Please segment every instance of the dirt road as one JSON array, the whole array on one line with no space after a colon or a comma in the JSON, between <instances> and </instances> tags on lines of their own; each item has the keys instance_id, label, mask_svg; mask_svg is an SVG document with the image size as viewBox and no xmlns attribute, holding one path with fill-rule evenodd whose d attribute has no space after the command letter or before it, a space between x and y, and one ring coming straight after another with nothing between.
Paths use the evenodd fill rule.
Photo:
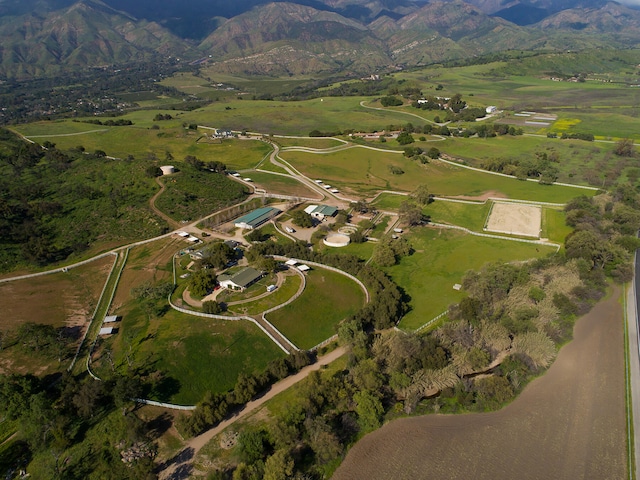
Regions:
<instances>
[{"instance_id":1,"label":"dirt road","mask_svg":"<svg viewBox=\"0 0 640 480\"><path fill-rule=\"evenodd\" d=\"M252 412L277 395L304 379L311 373L332 362L346 353L345 348L339 347L326 355L318 358L317 362L304 368L295 375L288 377L277 383L265 394L261 397L246 404L244 408L232 417L202 434L187 441L185 446L177 455L160 466L159 478L163 480L176 480L188 478L192 471L191 464L195 456L204 445L230 425Z\"/></svg>"},{"instance_id":2,"label":"dirt road","mask_svg":"<svg viewBox=\"0 0 640 480\"><path fill-rule=\"evenodd\" d=\"M366 436L352 448L334 476L333 480L354 479L475 479L479 480L538 479L572 480L579 479L627 479L623 325L622 309L619 302L621 291L617 286L610 297L596 305L591 312L578 321L574 331L574 340L562 348L554 364L543 376L533 381L515 401L500 411L484 414L450 415L435 415L397 420Z\"/></svg>"}]
</instances>

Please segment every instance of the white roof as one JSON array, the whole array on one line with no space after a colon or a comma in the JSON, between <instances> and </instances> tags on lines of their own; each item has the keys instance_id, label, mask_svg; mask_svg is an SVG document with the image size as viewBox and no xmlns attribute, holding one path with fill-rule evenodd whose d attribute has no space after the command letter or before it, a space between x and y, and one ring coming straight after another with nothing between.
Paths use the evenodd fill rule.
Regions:
<instances>
[{"instance_id":1,"label":"white roof","mask_svg":"<svg viewBox=\"0 0 640 480\"><path fill-rule=\"evenodd\" d=\"M310 205L304 209L305 213L310 214L319 206L317 205Z\"/></svg>"},{"instance_id":2,"label":"white roof","mask_svg":"<svg viewBox=\"0 0 640 480\"><path fill-rule=\"evenodd\" d=\"M196 237L192 235L189 235L186 239L191 242L196 242L200 240Z\"/></svg>"},{"instance_id":3,"label":"white roof","mask_svg":"<svg viewBox=\"0 0 640 480\"><path fill-rule=\"evenodd\" d=\"M308 265L302 264L297 267L300 271L306 271L310 270L310 267Z\"/></svg>"},{"instance_id":4,"label":"white roof","mask_svg":"<svg viewBox=\"0 0 640 480\"><path fill-rule=\"evenodd\" d=\"M176 234L182 237L187 237L190 235L186 232L182 231L178 231L177 233L176 231Z\"/></svg>"},{"instance_id":5,"label":"white roof","mask_svg":"<svg viewBox=\"0 0 640 480\"><path fill-rule=\"evenodd\" d=\"M103 327L105 328L101 328L99 332L100 335L105 335L112 334L114 330L114 328L112 327Z\"/></svg>"},{"instance_id":6,"label":"white roof","mask_svg":"<svg viewBox=\"0 0 640 480\"><path fill-rule=\"evenodd\" d=\"M287 261L286 260L285 264L291 266L296 265L298 263L297 260L291 259Z\"/></svg>"},{"instance_id":7,"label":"white roof","mask_svg":"<svg viewBox=\"0 0 640 480\"><path fill-rule=\"evenodd\" d=\"M315 183L320 184L324 182L321 180L315 180Z\"/></svg>"},{"instance_id":8,"label":"white roof","mask_svg":"<svg viewBox=\"0 0 640 480\"><path fill-rule=\"evenodd\" d=\"M104 321L104 323L109 323L116 322L118 317L116 315L113 315L109 316L105 316Z\"/></svg>"},{"instance_id":9,"label":"white roof","mask_svg":"<svg viewBox=\"0 0 640 480\"><path fill-rule=\"evenodd\" d=\"M339 190L337 189L332 189L331 192L334 193L339 193Z\"/></svg>"},{"instance_id":10,"label":"white roof","mask_svg":"<svg viewBox=\"0 0 640 480\"><path fill-rule=\"evenodd\" d=\"M235 177L240 177L240 174L238 173L232 173L231 175Z\"/></svg>"},{"instance_id":11,"label":"white roof","mask_svg":"<svg viewBox=\"0 0 640 480\"><path fill-rule=\"evenodd\" d=\"M331 185L325 184L323 187L326 189L331 189L332 187Z\"/></svg>"},{"instance_id":12,"label":"white roof","mask_svg":"<svg viewBox=\"0 0 640 480\"><path fill-rule=\"evenodd\" d=\"M246 182L252 182L252 179L248 177L246 177L242 179Z\"/></svg>"}]
</instances>

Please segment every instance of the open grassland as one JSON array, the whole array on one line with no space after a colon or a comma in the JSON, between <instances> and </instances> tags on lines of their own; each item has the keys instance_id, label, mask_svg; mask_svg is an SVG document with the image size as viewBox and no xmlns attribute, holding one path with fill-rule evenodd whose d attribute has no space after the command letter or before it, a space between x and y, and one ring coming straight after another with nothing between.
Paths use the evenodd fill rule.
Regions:
<instances>
[{"instance_id":1,"label":"open grassland","mask_svg":"<svg viewBox=\"0 0 640 480\"><path fill-rule=\"evenodd\" d=\"M148 128L153 122L154 111L141 111L131 113L124 117L133 121L135 126L110 127L80 123L69 121L39 122L19 126L15 130L28 137L34 135L34 141L41 143L47 140L53 142L59 149L70 149L81 145L89 152L101 150L114 157L125 158L129 155L145 160L156 160L171 164L173 159L166 157L169 152L173 158L181 160L187 155L193 155L206 162L214 160L222 162L230 169L245 169L255 167L271 150L269 144L256 140L225 140L220 143L207 143L197 140L212 132L206 129L201 132L186 130L177 124L173 125L172 121L160 122L162 128L158 130ZM149 119L149 125L145 127L139 125L144 119ZM66 135L79 132L89 132L79 135Z\"/></svg>"},{"instance_id":2,"label":"open grassland","mask_svg":"<svg viewBox=\"0 0 640 480\"><path fill-rule=\"evenodd\" d=\"M441 223L445 223L464 227L477 232L482 232L487 216L491 208L491 202L474 204L451 202L440 200L436 200L428 205L423 209L423 213L429 216L432 222Z\"/></svg>"},{"instance_id":3,"label":"open grassland","mask_svg":"<svg viewBox=\"0 0 640 480\"><path fill-rule=\"evenodd\" d=\"M415 251L411 256L402 258L398 265L384 269L397 284L404 289L411 299L409 303L411 310L400 322L400 327L409 330L416 329L444 311L452 304L458 302L465 296L464 292L453 290L454 284L460 283L467 270L479 270L484 264L491 262L503 263L513 261L521 261L544 256L555 251L555 248L506 240L477 237L453 230L430 228L421 228L413 231L407 237Z\"/></svg>"},{"instance_id":4,"label":"open grassland","mask_svg":"<svg viewBox=\"0 0 640 480\"><path fill-rule=\"evenodd\" d=\"M564 211L557 209L547 208L543 208L542 223L542 231L541 238L547 238L553 242L563 244L567 236L573 231L572 227L566 225L566 215Z\"/></svg>"},{"instance_id":5,"label":"open grassland","mask_svg":"<svg viewBox=\"0 0 640 480\"><path fill-rule=\"evenodd\" d=\"M132 302L116 313L123 315L118 334L107 340L103 345L113 350L117 368L128 368L127 355L133 366L164 372L160 387L151 394L154 398L180 404L194 404L201 400L206 391L224 392L234 387L238 374L255 372L263 370L268 362L285 354L253 324L243 321L227 321L201 318L187 315L171 310L160 319L149 320L137 302ZM96 363L99 371L106 372L109 367L103 356Z\"/></svg>"},{"instance_id":6,"label":"open grassland","mask_svg":"<svg viewBox=\"0 0 640 480\"><path fill-rule=\"evenodd\" d=\"M413 480L430 478L449 479L470 478L485 480L505 478L535 479L552 478L560 480L587 479L616 479L631 478L626 470L627 461L623 335L623 315L618 299L621 290L616 287L614 295L598 304L591 312L577 322L573 340L562 348L555 362L543 376L535 380L509 405L498 412L462 415L434 415L396 420L365 437L353 447L333 478L337 480L357 478Z\"/></svg>"},{"instance_id":7,"label":"open grassland","mask_svg":"<svg viewBox=\"0 0 640 480\"><path fill-rule=\"evenodd\" d=\"M285 282L272 293L269 295L256 301L231 307L235 311L248 315L257 315L267 310L283 303L290 299L298 290L302 280L298 275L293 274L286 277ZM264 284L262 288L263 293L265 289L265 285Z\"/></svg>"},{"instance_id":8,"label":"open grassland","mask_svg":"<svg viewBox=\"0 0 640 480\"><path fill-rule=\"evenodd\" d=\"M372 205L376 207L376 209L381 210L388 210L397 211L401 204L410 199L407 195L387 193L383 193L374 198L376 199L372 201Z\"/></svg>"},{"instance_id":9,"label":"open grassland","mask_svg":"<svg viewBox=\"0 0 640 480\"><path fill-rule=\"evenodd\" d=\"M346 187L362 194L372 193L380 189L412 191L422 184L427 184L431 193L444 196L480 196L490 191L508 198L559 203L563 203L576 196L593 194L592 191L569 187L541 185L534 182L525 182L510 178L470 170L436 161L424 165L396 153L375 151L362 148L352 148L328 154L313 154L302 152L282 152L280 156L310 178L321 178L342 189ZM402 169L405 174L397 175L391 173L390 166Z\"/></svg>"},{"instance_id":10,"label":"open grassland","mask_svg":"<svg viewBox=\"0 0 640 480\"><path fill-rule=\"evenodd\" d=\"M311 137L303 138L299 137L293 138L284 137L278 136L280 137L272 137L272 140L282 147L290 147L292 146L309 148L324 149L336 147L344 145L344 142L330 138L317 138Z\"/></svg>"},{"instance_id":11,"label":"open grassland","mask_svg":"<svg viewBox=\"0 0 640 480\"><path fill-rule=\"evenodd\" d=\"M11 282L0 284L0 332L7 335L3 340L3 347L0 351L0 373L40 374L51 373L67 367L66 363L60 364L57 360L23 349L22 345L12 343L11 338L20 325L29 322L50 325L56 328L64 328L64 332L72 341L72 345L76 345L88 324L112 265L114 257L108 256L64 273L57 273Z\"/></svg>"},{"instance_id":12,"label":"open grassland","mask_svg":"<svg viewBox=\"0 0 640 480\"><path fill-rule=\"evenodd\" d=\"M307 283L306 288L302 295L292 303L268 315L267 319L298 347L305 349L311 348L336 333L335 327L341 321L358 310L364 303L364 294L359 286L350 279L340 274L320 268L315 267L307 275Z\"/></svg>"},{"instance_id":13,"label":"open grassland","mask_svg":"<svg viewBox=\"0 0 640 480\"><path fill-rule=\"evenodd\" d=\"M323 99L315 99L296 102L266 101L243 99L217 103L181 115L179 120L214 127L224 126L230 129L281 135L307 135L313 130L332 132L355 128L369 130L381 130L389 124L407 123L411 117L392 111L381 111L366 109L360 106L361 101L368 101L368 97L330 97Z\"/></svg>"},{"instance_id":14,"label":"open grassland","mask_svg":"<svg viewBox=\"0 0 640 480\"><path fill-rule=\"evenodd\" d=\"M575 140L550 139L545 136L506 136L483 139L479 138L464 139L460 138L450 138L438 144L438 148L445 153L464 160L467 164L478 167L488 164L495 160L514 162L527 162L539 155L544 154L557 156L558 161L552 164L558 171L558 181L577 184L591 185L596 181L598 187L603 184L597 180L599 174L618 165L622 167L629 163L629 159L614 155L613 151L615 147L614 143L597 143ZM583 131L579 126L569 130Z\"/></svg>"},{"instance_id":15,"label":"open grassland","mask_svg":"<svg viewBox=\"0 0 640 480\"><path fill-rule=\"evenodd\" d=\"M254 171L245 173L253 180L256 187L264 189L269 193L278 194L296 197L303 197L320 199L319 194L309 188L296 179L291 177Z\"/></svg>"}]
</instances>

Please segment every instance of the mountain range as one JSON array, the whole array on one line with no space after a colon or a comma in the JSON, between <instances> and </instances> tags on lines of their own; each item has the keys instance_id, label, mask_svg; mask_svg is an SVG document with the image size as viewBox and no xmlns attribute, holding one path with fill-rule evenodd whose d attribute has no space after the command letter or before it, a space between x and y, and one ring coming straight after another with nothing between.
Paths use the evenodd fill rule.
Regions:
<instances>
[{"instance_id":1,"label":"mountain range","mask_svg":"<svg viewBox=\"0 0 640 480\"><path fill-rule=\"evenodd\" d=\"M461 59L507 50L578 50L586 48L634 48L640 41L640 10L619 3L603 0L373 0L295 0L288 2L197 0L179 2L171 0L0 0L0 77L22 78L63 73L68 70L170 58L196 63L216 63L217 69L230 73L267 74L369 73L390 68Z\"/></svg>"}]
</instances>

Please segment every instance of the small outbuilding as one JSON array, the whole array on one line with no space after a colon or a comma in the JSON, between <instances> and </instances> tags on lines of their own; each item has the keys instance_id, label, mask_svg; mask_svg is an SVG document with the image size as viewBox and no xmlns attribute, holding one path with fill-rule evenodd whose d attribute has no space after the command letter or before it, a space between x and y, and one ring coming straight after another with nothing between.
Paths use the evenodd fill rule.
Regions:
<instances>
[{"instance_id":1,"label":"small outbuilding","mask_svg":"<svg viewBox=\"0 0 640 480\"><path fill-rule=\"evenodd\" d=\"M305 272L310 270L310 267L308 265L302 264L297 266L298 270Z\"/></svg>"},{"instance_id":2,"label":"small outbuilding","mask_svg":"<svg viewBox=\"0 0 640 480\"><path fill-rule=\"evenodd\" d=\"M113 323L118 321L119 317L116 315L111 315L109 316L105 316L103 323Z\"/></svg>"},{"instance_id":3,"label":"small outbuilding","mask_svg":"<svg viewBox=\"0 0 640 480\"><path fill-rule=\"evenodd\" d=\"M163 175L169 175L175 173L175 167L171 165L167 165L165 166L161 166L160 168L162 172Z\"/></svg>"},{"instance_id":4,"label":"small outbuilding","mask_svg":"<svg viewBox=\"0 0 640 480\"><path fill-rule=\"evenodd\" d=\"M115 328L113 327L104 327L100 329L99 334L100 335L110 335L114 333L115 332Z\"/></svg>"}]
</instances>

